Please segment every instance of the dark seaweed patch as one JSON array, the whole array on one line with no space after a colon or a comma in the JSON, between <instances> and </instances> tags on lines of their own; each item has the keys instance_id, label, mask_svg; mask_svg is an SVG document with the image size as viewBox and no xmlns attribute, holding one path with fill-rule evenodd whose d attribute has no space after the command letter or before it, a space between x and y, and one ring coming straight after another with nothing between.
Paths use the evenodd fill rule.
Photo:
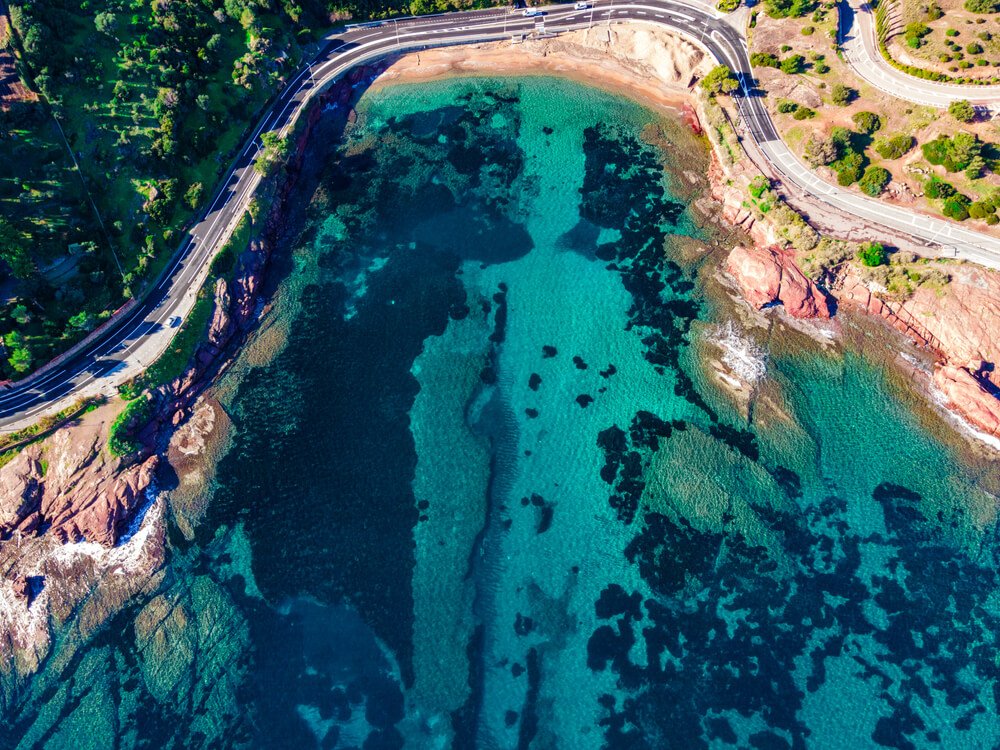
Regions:
<instances>
[{"instance_id":1,"label":"dark seaweed patch","mask_svg":"<svg viewBox=\"0 0 1000 750\"><path fill-rule=\"evenodd\" d=\"M579 394L575 400L581 408L586 408L594 401L593 397L587 394Z\"/></svg>"},{"instance_id":2,"label":"dark seaweed patch","mask_svg":"<svg viewBox=\"0 0 1000 750\"><path fill-rule=\"evenodd\" d=\"M557 356L557 351L556 347L549 345L544 345L542 348L543 358L551 358Z\"/></svg>"},{"instance_id":3,"label":"dark seaweed patch","mask_svg":"<svg viewBox=\"0 0 1000 750\"><path fill-rule=\"evenodd\" d=\"M533 391L537 391L542 381L541 377L536 373L532 373L529 378L528 387Z\"/></svg>"},{"instance_id":4,"label":"dark seaweed patch","mask_svg":"<svg viewBox=\"0 0 1000 750\"><path fill-rule=\"evenodd\" d=\"M586 370L588 366L584 360L578 355L573 355L573 362L577 369L582 370Z\"/></svg>"}]
</instances>

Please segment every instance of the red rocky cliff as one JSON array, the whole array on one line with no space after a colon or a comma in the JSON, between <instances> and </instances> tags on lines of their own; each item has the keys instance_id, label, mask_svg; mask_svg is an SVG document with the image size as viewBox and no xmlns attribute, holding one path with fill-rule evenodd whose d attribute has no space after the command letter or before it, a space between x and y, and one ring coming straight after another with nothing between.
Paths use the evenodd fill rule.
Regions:
<instances>
[{"instance_id":1,"label":"red rocky cliff","mask_svg":"<svg viewBox=\"0 0 1000 750\"><path fill-rule=\"evenodd\" d=\"M737 246L731 251L727 263L727 268L737 281L744 297L754 308L761 309L772 304L781 303L789 314L797 318L829 318L832 312L827 294L806 277L796 265L790 253L775 247L751 247Z\"/></svg>"}]
</instances>

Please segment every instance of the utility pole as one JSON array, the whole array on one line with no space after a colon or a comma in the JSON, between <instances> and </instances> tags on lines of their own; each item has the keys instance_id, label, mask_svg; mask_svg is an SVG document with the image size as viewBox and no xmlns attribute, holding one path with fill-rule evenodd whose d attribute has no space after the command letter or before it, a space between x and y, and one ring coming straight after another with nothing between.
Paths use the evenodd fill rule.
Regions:
<instances>
[{"instance_id":1,"label":"utility pole","mask_svg":"<svg viewBox=\"0 0 1000 750\"><path fill-rule=\"evenodd\" d=\"M609 41L610 43L610 33L611 19L613 12L614 0L611 0L610 7L608 13L608 21Z\"/></svg>"}]
</instances>

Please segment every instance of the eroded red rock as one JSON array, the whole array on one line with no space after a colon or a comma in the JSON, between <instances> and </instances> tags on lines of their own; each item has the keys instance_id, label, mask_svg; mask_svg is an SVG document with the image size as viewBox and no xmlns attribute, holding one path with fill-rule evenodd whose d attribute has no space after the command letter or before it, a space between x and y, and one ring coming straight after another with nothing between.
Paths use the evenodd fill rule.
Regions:
<instances>
[{"instance_id":1,"label":"eroded red rock","mask_svg":"<svg viewBox=\"0 0 1000 750\"><path fill-rule=\"evenodd\" d=\"M791 254L775 247L753 247L737 246L731 251L726 266L736 279L746 300L758 310L775 303L781 303L789 314L797 318L830 318L831 308L827 294L800 271Z\"/></svg>"}]
</instances>

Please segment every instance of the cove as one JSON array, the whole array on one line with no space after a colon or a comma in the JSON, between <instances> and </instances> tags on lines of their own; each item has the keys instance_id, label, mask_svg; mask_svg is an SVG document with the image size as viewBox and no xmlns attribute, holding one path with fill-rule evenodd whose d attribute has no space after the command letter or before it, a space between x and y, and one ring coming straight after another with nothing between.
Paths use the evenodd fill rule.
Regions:
<instances>
[{"instance_id":1,"label":"cove","mask_svg":"<svg viewBox=\"0 0 1000 750\"><path fill-rule=\"evenodd\" d=\"M969 747L996 745L998 601L994 481L928 428L871 348L844 342L828 350L792 331L735 329L755 341L763 377L749 413L723 392L704 361L735 313L713 279L725 236L693 210L708 165L704 146L675 118L581 84L542 78L457 79L366 92L342 139L331 110L312 136L283 254L286 268L269 313L268 356L243 354L214 390L234 424L207 495L207 512L189 535L173 529L166 573L155 594L135 602L79 650L56 688L35 691L13 747L216 747L751 748Z\"/></svg>"}]
</instances>

